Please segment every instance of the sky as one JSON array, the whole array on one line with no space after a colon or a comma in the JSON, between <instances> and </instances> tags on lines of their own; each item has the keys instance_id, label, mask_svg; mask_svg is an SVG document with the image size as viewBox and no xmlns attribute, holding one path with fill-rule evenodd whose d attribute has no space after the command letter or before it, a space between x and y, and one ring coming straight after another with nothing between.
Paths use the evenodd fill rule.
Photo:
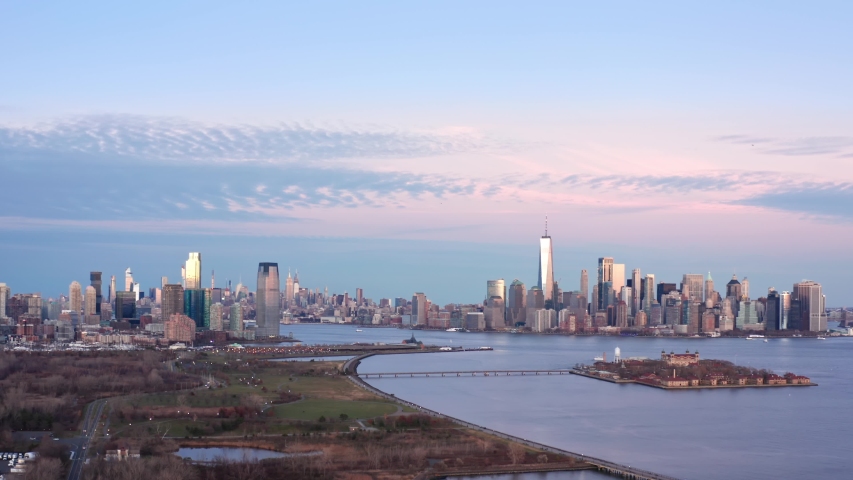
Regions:
<instances>
[{"instance_id":1,"label":"sky","mask_svg":"<svg viewBox=\"0 0 853 480\"><path fill-rule=\"evenodd\" d=\"M338 293L364 287L367 298L408 297L418 290L439 303L483 301L486 280L496 278L536 284L539 239L547 225L553 239L555 276L565 290L577 289L582 268L594 279L598 257L606 256L672 283L686 273L711 273L721 287L734 274L749 277L753 297L807 278L823 284L828 306L853 305L853 94L853 5L849 2L437 2L83 2L0 2L0 279L16 293L37 291L48 297L64 293L73 279L86 284L90 269L121 278L129 266L144 290L159 285L161 275L177 282L188 251L202 252L204 278L215 270L217 286L228 280L254 288L258 262L277 261L283 271L298 269L302 285Z\"/></svg>"}]
</instances>

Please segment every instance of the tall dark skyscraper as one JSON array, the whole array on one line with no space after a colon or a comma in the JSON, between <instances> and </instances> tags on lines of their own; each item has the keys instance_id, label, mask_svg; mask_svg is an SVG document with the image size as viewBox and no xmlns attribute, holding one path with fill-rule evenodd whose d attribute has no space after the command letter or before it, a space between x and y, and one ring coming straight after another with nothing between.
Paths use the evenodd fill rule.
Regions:
<instances>
[{"instance_id":1,"label":"tall dark skyscraper","mask_svg":"<svg viewBox=\"0 0 853 480\"><path fill-rule=\"evenodd\" d=\"M92 271L94 272L90 272L90 282L91 286L95 288L96 300L96 314L100 315L101 311L102 295L102 272L96 272Z\"/></svg>"},{"instance_id":2,"label":"tall dark skyscraper","mask_svg":"<svg viewBox=\"0 0 853 480\"><path fill-rule=\"evenodd\" d=\"M257 327L256 332L256 336L265 336L278 335L281 310L280 285L279 272L277 263L264 262L259 264L257 281L256 306L256 323Z\"/></svg>"},{"instance_id":3,"label":"tall dark skyscraper","mask_svg":"<svg viewBox=\"0 0 853 480\"><path fill-rule=\"evenodd\" d=\"M162 291L161 311L162 321L166 321L170 319L171 315L176 314L184 314L184 290L181 284L165 284Z\"/></svg>"},{"instance_id":4,"label":"tall dark skyscraper","mask_svg":"<svg viewBox=\"0 0 853 480\"><path fill-rule=\"evenodd\" d=\"M605 282L610 283L612 290L613 274L613 269L614 261L612 257L601 257L598 262L598 276L597 281L598 291L597 298L595 299L598 311L604 308L609 294L604 287Z\"/></svg>"}]
</instances>

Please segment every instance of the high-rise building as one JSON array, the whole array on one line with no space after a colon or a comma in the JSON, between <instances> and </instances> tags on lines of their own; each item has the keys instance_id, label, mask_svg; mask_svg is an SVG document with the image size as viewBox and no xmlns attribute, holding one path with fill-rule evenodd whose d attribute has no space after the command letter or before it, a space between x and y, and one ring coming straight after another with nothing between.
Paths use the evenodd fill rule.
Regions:
<instances>
[{"instance_id":1,"label":"high-rise building","mask_svg":"<svg viewBox=\"0 0 853 480\"><path fill-rule=\"evenodd\" d=\"M127 321L137 317L136 312L136 303L135 292L130 291L117 292L115 311L115 315L116 321Z\"/></svg>"},{"instance_id":2,"label":"high-rise building","mask_svg":"<svg viewBox=\"0 0 853 480\"><path fill-rule=\"evenodd\" d=\"M91 286L87 286L85 296L85 303L84 314L87 316L96 315L98 310L96 305L96 301L97 301L95 288Z\"/></svg>"},{"instance_id":3,"label":"high-rise building","mask_svg":"<svg viewBox=\"0 0 853 480\"><path fill-rule=\"evenodd\" d=\"M184 314L184 288L179 284L165 284L162 292L161 317L164 321L175 314Z\"/></svg>"},{"instance_id":4,"label":"high-rise building","mask_svg":"<svg viewBox=\"0 0 853 480\"><path fill-rule=\"evenodd\" d=\"M507 312L505 320L508 327L514 327L520 323L526 322L526 291L525 286L520 280L515 279L511 284L508 290L508 297L506 302Z\"/></svg>"},{"instance_id":5,"label":"high-rise building","mask_svg":"<svg viewBox=\"0 0 853 480\"><path fill-rule=\"evenodd\" d=\"M546 230L545 235L541 237L540 242L538 286L542 291L546 301L552 301L556 300L554 296L555 292L552 250L552 243L551 238L547 233L547 219L546 221Z\"/></svg>"},{"instance_id":6,"label":"high-rise building","mask_svg":"<svg viewBox=\"0 0 853 480\"><path fill-rule=\"evenodd\" d=\"M201 254L198 252L190 252L188 258L185 263L185 279L186 289L201 289Z\"/></svg>"},{"instance_id":7,"label":"high-rise building","mask_svg":"<svg viewBox=\"0 0 853 480\"><path fill-rule=\"evenodd\" d=\"M103 300L102 295L102 273L93 271L94 272L90 272L90 285L95 288L96 294L96 313L100 315L100 306Z\"/></svg>"},{"instance_id":8,"label":"high-rise building","mask_svg":"<svg viewBox=\"0 0 853 480\"><path fill-rule=\"evenodd\" d=\"M242 307L241 303L237 302L231 306L230 313L229 330L237 332L243 331L243 320Z\"/></svg>"},{"instance_id":9,"label":"high-rise building","mask_svg":"<svg viewBox=\"0 0 853 480\"><path fill-rule=\"evenodd\" d=\"M603 257L598 259L598 279L597 277L598 294L595 300L597 304L597 309L600 310L604 308L608 294L609 293L604 291L603 284L606 282L610 282L612 286L613 278L613 257Z\"/></svg>"},{"instance_id":10,"label":"high-rise building","mask_svg":"<svg viewBox=\"0 0 853 480\"><path fill-rule=\"evenodd\" d=\"M747 277L744 277L743 281L741 283L741 292L742 298L748 299L750 298L749 285L749 281Z\"/></svg>"},{"instance_id":11,"label":"high-rise building","mask_svg":"<svg viewBox=\"0 0 853 480\"><path fill-rule=\"evenodd\" d=\"M484 313L485 325L487 329L501 329L505 327L505 315L506 313L505 302L502 297L495 295L488 299L484 308Z\"/></svg>"},{"instance_id":12,"label":"high-rise building","mask_svg":"<svg viewBox=\"0 0 853 480\"><path fill-rule=\"evenodd\" d=\"M704 301L703 295L704 293L704 276L700 274L684 274L682 282L682 294L688 296L690 302L698 301L699 303Z\"/></svg>"},{"instance_id":13,"label":"high-rise building","mask_svg":"<svg viewBox=\"0 0 853 480\"><path fill-rule=\"evenodd\" d=\"M7 303L11 296L11 292L9 287L4 283L0 283L0 318L7 318L6 307Z\"/></svg>"},{"instance_id":14,"label":"high-rise building","mask_svg":"<svg viewBox=\"0 0 853 480\"><path fill-rule=\"evenodd\" d=\"M184 305L183 314L191 318L196 324L197 329L201 330L205 328L205 294L204 290L198 289L184 289Z\"/></svg>"},{"instance_id":15,"label":"high-rise building","mask_svg":"<svg viewBox=\"0 0 853 480\"><path fill-rule=\"evenodd\" d=\"M357 306L362 306L362 304L364 300L363 293L363 289L361 288L356 288L356 302Z\"/></svg>"},{"instance_id":16,"label":"high-rise building","mask_svg":"<svg viewBox=\"0 0 853 480\"><path fill-rule=\"evenodd\" d=\"M293 290L294 282L289 269L288 269L288 275L286 279L285 286L285 300L287 305L291 305L294 299L294 294Z\"/></svg>"},{"instance_id":17,"label":"high-rise building","mask_svg":"<svg viewBox=\"0 0 853 480\"><path fill-rule=\"evenodd\" d=\"M781 330L785 328L782 325L782 316L781 299L780 294L771 286L768 291L764 317L765 329L769 331Z\"/></svg>"},{"instance_id":18,"label":"high-rise building","mask_svg":"<svg viewBox=\"0 0 853 480\"><path fill-rule=\"evenodd\" d=\"M165 289L165 287L168 283L168 277L166 276L162 276L161 279L161 289Z\"/></svg>"},{"instance_id":19,"label":"high-rise building","mask_svg":"<svg viewBox=\"0 0 853 480\"><path fill-rule=\"evenodd\" d=\"M780 324L780 329L789 329L789 322L791 307L791 293L787 291L780 292L780 313L781 317Z\"/></svg>"},{"instance_id":20,"label":"high-rise building","mask_svg":"<svg viewBox=\"0 0 853 480\"><path fill-rule=\"evenodd\" d=\"M582 269L580 279L580 294L589 299L589 293L588 272L586 269Z\"/></svg>"},{"instance_id":21,"label":"high-rise building","mask_svg":"<svg viewBox=\"0 0 853 480\"><path fill-rule=\"evenodd\" d=\"M534 319L538 318L536 312L545 309L545 301L544 292L537 286L533 286L527 293L527 305L526 312L527 316L526 321L526 326L531 327L534 325Z\"/></svg>"},{"instance_id":22,"label":"high-rise building","mask_svg":"<svg viewBox=\"0 0 853 480\"><path fill-rule=\"evenodd\" d=\"M109 296L108 301L110 304L114 303L116 295L116 279L115 275L111 275Z\"/></svg>"},{"instance_id":23,"label":"high-rise building","mask_svg":"<svg viewBox=\"0 0 853 480\"><path fill-rule=\"evenodd\" d=\"M281 315L281 306L280 283L278 267L277 263L265 262L259 264L257 280L257 288L255 300L256 308L256 336L277 336L279 331L279 327Z\"/></svg>"},{"instance_id":24,"label":"high-rise building","mask_svg":"<svg viewBox=\"0 0 853 480\"><path fill-rule=\"evenodd\" d=\"M740 301L742 296L742 288L741 283L737 280L737 276L733 275L731 280L727 283L726 288L726 297L733 297L737 303Z\"/></svg>"},{"instance_id":25,"label":"high-rise building","mask_svg":"<svg viewBox=\"0 0 853 480\"><path fill-rule=\"evenodd\" d=\"M624 302L627 309L627 316L632 316L635 314L632 310L634 302L635 293L633 287L626 286L622 287L619 298L620 301Z\"/></svg>"},{"instance_id":26,"label":"high-rise building","mask_svg":"<svg viewBox=\"0 0 853 480\"><path fill-rule=\"evenodd\" d=\"M504 279L499 279L497 280L487 280L487 287L486 298L487 302L490 298L497 296L506 301L506 290L505 283Z\"/></svg>"},{"instance_id":27,"label":"high-rise building","mask_svg":"<svg viewBox=\"0 0 853 480\"><path fill-rule=\"evenodd\" d=\"M124 291L128 292L132 291L133 283L133 275L131 270L132 269L128 267L125 272L125 286Z\"/></svg>"},{"instance_id":28,"label":"high-rise building","mask_svg":"<svg viewBox=\"0 0 853 480\"><path fill-rule=\"evenodd\" d=\"M641 272L642 271L638 268L632 270L632 284L633 294L631 308L631 315L636 315L640 311L642 306L641 301L643 296Z\"/></svg>"},{"instance_id":29,"label":"high-rise building","mask_svg":"<svg viewBox=\"0 0 853 480\"><path fill-rule=\"evenodd\" d=\"M707 308L713 308L715 303L716 299L713 280L709 271L705 279L704 292L704 300Z\"/></svg>"},{"instance_id":30,"label":"high-rise building","mask_svg":"<svg viewBox=\"0 0 853 480\"><path fill-rule=\"evenodd\" d=\"M613 271L612 288L617 294L622 290L620 289L626 285L626 273L625 264L613 264Z\"/></svg>"},{"instance_id":31,"label":"high-rise building","mask_svg":"<svg viewBox=\"0 0 853 480\"><path fill-rule=\"evenodd\" d=\"M210 310L210 330L215 331L220 331L224 329L222 320L223 318L223 305L218 302L211 305Z\"/></svg>"},{"instance_id":32,"label":"high-rise building","mask_svg":"<svg viewBox=\"0 0 853 480\"><path fill-rule=\"evenodd\" d=\"M415 292L412 298L412 304L411 323L414 325L427 325L426 297L424 293Z\"/></svg>"},{"instance_id":33,"label":"high-rise building","mask_svg":"<svg viewBox=\"0 0 853 480\"><path fill-rule=\"evenodd\" d=\"M649 322L652 322L651 313L651 309L653 305L660 304L660 298L655 295L657 286L655 284L655 275L648 272L643 280L643 293L640 294L643 310L649 318Z\"/></svg>"},{"instance_id":34,"label":"high-rise building","mask_svg":"<svg viewBox=\"0 0 853 480\"><path fill-rule=\"evenodd\" d=\"M810 331L821 332L827 330L827 318L825 312L825 298L822 292L822 287L819 283L809 280L795 283L790 300L799 302L800 312L800 329L804 331Z\"/></svg>"},{"instance_id":35,"label":"high-rise building","mask_svg":"<svg viewBox=\"0 0 853 480\"><path fill-rule=\"evenodd\" d=\"M83 311L83 301L82 288L80 283L76 281L72 281L69 287L69 310L79 313Z\"/></svg>"}]
</instances>

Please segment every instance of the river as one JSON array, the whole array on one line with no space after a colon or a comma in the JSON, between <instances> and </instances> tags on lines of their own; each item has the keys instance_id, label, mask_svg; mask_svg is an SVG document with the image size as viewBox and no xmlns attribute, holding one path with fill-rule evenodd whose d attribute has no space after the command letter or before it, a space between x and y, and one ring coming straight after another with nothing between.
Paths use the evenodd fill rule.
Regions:
<instances>
[{"instance_id":1,"label":"river","mask_svg":"<svg viewBox=\"0 0 853 480\"><path fill-rule=\"evenodd\" d=\"M730 339L645 338L415 331L416 338L427 344L470 347L491 346L494 351L373 356L362 363L359 372L507 369L564 369L579 363L591 363L593 357L606 352L609 360L618 345L623 357L658 357L661 351L699 351L702 358L722 359L783 374L789 371L810 377L819 387L669 391L636 385L618 385L577 376L556 376L368 379L373 386L416 404L493 429L560 448L685 479L851 478L847 442L853 433L853 421L848 408L853 397L853 338L756 340ZM322 325L287 325L297 338L309 344L368 342L398 343L412 334L408 330L365 328L360 333L350 326Z\"/></svg>"}]
</instances>

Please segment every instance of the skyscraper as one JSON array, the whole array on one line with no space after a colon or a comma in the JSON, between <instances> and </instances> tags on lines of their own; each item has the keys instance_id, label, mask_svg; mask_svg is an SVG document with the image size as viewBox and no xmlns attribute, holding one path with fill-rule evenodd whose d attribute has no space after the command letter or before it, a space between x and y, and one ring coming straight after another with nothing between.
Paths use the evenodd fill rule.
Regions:
<instances>
[{"instance_id":1,"label":"skyscraper","mask_svg":"<svg viewBox=\"0 0 853 480\"><path fill-rule=\"evenodd\" d=\"M230 313L229 330L237 332L243 331L243 323L242 306L239 302L235 303L231 306Z\"/></svg>"},{"instance_id":2,"label":"skyscraper","mask_svg":"<svg viewBox=\"0 0 853 480\"><path fill-rule=\"evenodd\" d=\"M4 283L0 283L0 318L6 318L6 306L8 301L11 296L10 288Z\"/></svg>"},{"instance_id":3,"label":"skyscraper","mask_svg":"<svg viewBox=\"0 0 853 480\"><path fill-rule=\"evenodd\" d=\"M586 269L582 269L580 279L580 294L584 296L585 298L589 298L589 293L588 272Z\"/></svg>"},{"instance_id":4,"label":"skyscraper","mask_svg":"<svg viewBox=\"0 0 853 480\"><path fill-rule=\"evenodd\" d=\"M704 299L707 308L713 308L715 300L714 282L709 271L705 280L704 291Z\"/></svg>"},{"instance_id":5,"label":"skyscraper","mask_svg":"<svg viewBox=\"0 0 853 480\"><path fill-rule=\"evenodd\" d=\"M179 284L165 284L162 291L161 316L163 321L169 320L173 314L184 314L184 288Z\"/></svg>"},{"instance_id":6,"label":"skyscraper","mask_svg":"<svg viewBox=\"0 0 853 480\"><path fill-rule=\"evenodd\" d=\"M647 274L643 282L642 305L643 310L650 316L651 307L656 303L661 303L657 299L656 295L655 274Z\"/></svg>"},{"instance_id":7,"label":"skyscraper","mask_svg":"<svg viewBox=\"0 0 853 480\"><path fill-rule=\"evenodd\" d=\"M764 317L765 329L769 331L782 330L782 319L781 298L778 292L771 286L768 291Z\"/></svg>"},{"instance_id":8,"label":"skyscraper","mask_svg":"<svg viewBox=\"0 0 853 480\"><path fill-rule=\"evenodd\" d=\"M610 282L612 286L613 278L613 257L603 257L598 259L598 279L597 277L598 294L595 300L597 304L597 310L601 310L606 302L606 299L609 293L604 291L603 284L606 282Z\"/></svg>"},{"instance_id":9,"label":"skyscraper","mask_svg":"<svg viewBox=\"0 0 853 480\"><path fill-rule=\"evenodd\" d=\"M696 301L703 302L704 286L704 277L700 274L684 274L682 282L682 294L687 295L691 302Z\"/></svg>"},{"instance_id":10,"label":"skyscraper","mask_svg":"<svg viewBox=\"0 0 853 480\"><path fill-rule=\"evenodd\" d=\"M825 313L825 298L822 293L822 287L819 283L809 280L805 280L795 284L792 292L791 301L799 301L801 318L800 321L800 329L806 331L813 331L818 332L827 330L827 319Z\"/></svg>"},{"instance_id":11,"label":"skyscraper","mask_svg":"<svg viewBox=\"0 0 853 480\"><path fill-rule=\"evenodd\" d=\"M642 286L641 270L638 268L632 270L632 282L633 295L631 309L631 314L636 315L641 309L641 301L643 293Z\"/></svg>"},{"instance_id":12,"label":"skyscraper","mask_svg":"<svg viewBox=\"0 0 853 480\"><path fill-rule=\"evenodd\" d=\"M86 316L92 316L97 314L96 297L96 293L95 288L91 286L87 286L85 296L85 306L84 311Z\"/></svg>"},{"instance_id":13,"label":"skyscraper","mask_svg":"<svg viewBox=\"0 0 853 480\"><path fill-rule=\"evenodd\" d=\"M90 272L90 285L95 288L96 294L96 313L100 315L101 304L103 300L102 297L102 272Z\"/></svg>"},{"instance_id":14,"label":"skyscraper","mask_svg":"<svg viewBox=\"0 0 853 480\"><path fill-rule=\"evenodd\" d=\"M280 281L278 267L277 263L264 262L259 264L257 280L257 288L255 301L256 305L256 335L261 336L273 336L278 335L281 311Z\"/></svg>"},{"instance_id":15,"label":"skyscraper","mask_svg":"<svg viewBox=\"0 0 853 480\"><path fill-rule=\"evenodd\" d=\"M426 298L424 293L415 292L412 298L412 306L411 323L414 325L427 325Z\"/></svg>"},{"instance_id":16,"label":"skyscraper","mask_svg":"<svg viewBox=\"0 0 853 480\"><path fill-rule=\"evenodd\" d=\"M612 287L616 294L618 295L622 287L626 286L626 281L625 264L613 264L612 277Z\"/></svg>"},{"instance_id":17,"label":"skyscraper","mask_svg":"<svg viewBox=\"0 0 853 480\"><path fill-rule=\"evenodd\" d=\"M115 274L111 276L110 284L110 288L108 302L112 304L114 304L114 303L116 296L116 279Z\"/></svg>"},{"instance_id":18,"label":"skyscraper","mask_svg":"<svg viewBox=\"0 0 853 480\"><path fill-rule=\"evenodd\" d=\"M547 235L547 219L545 235L541 237L540 241L538 287L542 290L546 302L549 300L554 301L554 279L551 237Z\"/></svg>"},{"instance_id":19,"label":"skyscraper","mask_svg":"<svg viewBox=\"0 0 853 480\"><path fill-rule=\"evenodd\" d=\"M201 254L197 252L190 252L188 258L185 263L186 289L201 289Z\"/></svg>"},{"instance_id":20,"label":"skyscraper","mask_svg":"<svg viewBox=\"0 0 853 480\"><path fill-rule=\"evenodd\" d=\"M506 301L506 292L505 283L504 279L499 279L497 280L487 280L487 287L486 298L487 302L491 297L497 296Z\"/></svg>"},{"instance_id":21,"label":"skyscraper","mask_svg":"<svg viewBox=\"0 0 853 480\"><path fill-rule=\"evenodd\" d=\"M133 275L131 270L132 269L128 267L125 272L125 286L124 291L128 292L132 291L133 287Z\"/></svg>"},{"instance_id":22,"label":"skyscraper","mask_svg":"<svg viewBox=\"0 0 853 480\"><path fill-rule=\"evenodd\" d=\"M79 313L83 311L83 303L82 288L80 283L76 281L72 281L69 287L69 310Z\"/></svg>"},{"instance_id":23,"label":"skyscraper","mask_svg":"<svg viewBox=\"0 0 853 480\"><path fill-rule=\"evenodd\" d=\"M223 305L218 302L210 305L210 330L215 331L219 331L223 330L222 317L223 319Z\"/></svg>"},{"instance_id":24,"label":"skyscraper","mask_svg":"<svg viewBox=\"0 0 853 480\"><path fill-rule=\"evenodd\" d=\"M522 323L526 322L526 292L525 285L516 278L511 284L508 291L508 297L506 302L507 312L505 321L508 327L515 327L518 323Z\"/></svg>"},{"instance_id":25,"label":"skyscraper","mask_svg":"<svg viewBox=\"0 0 853 480\"><path fill-rule=\"evenodd\" d=\"M294 296L293 288L294 284L293 278L291 276L290 270L288 270L288 277L286 278L285 289L285 301L288 306L293 302Z\"/></svg>"},{"instance_id":26,"label":"skyscraper","mask_svg":"<svg viewBox=\"0 0 853 480\"><path fill-rule=\"evenodd\" d=\"M741 294L743 298L748 299L750 298L749 285L749 281L747 277L744 277L743 281L741 283Z\"/></svg>"}]
</instances>

